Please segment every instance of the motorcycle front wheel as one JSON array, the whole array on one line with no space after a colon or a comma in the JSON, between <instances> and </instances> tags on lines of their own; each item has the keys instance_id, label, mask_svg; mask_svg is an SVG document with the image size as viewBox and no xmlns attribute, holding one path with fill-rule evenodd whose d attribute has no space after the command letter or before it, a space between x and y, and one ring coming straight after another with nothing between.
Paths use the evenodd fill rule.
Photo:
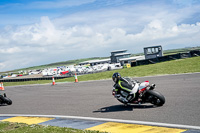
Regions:
<instances>
[{"instance_id":1,"label":"motorcycle front wheel","mask_svg":"<svg viewBox=\"0 0 200 133\"><path fill-rule=\"evenodd\" d=\"M161 93L154 90L149 90L145 93L147 93L149 102L157 106L163 106L163 105L165 102L165 98Z\"/></svg>"},{"instance_id":2,"label":"motorcycle front wheel","mask_svg":"<svg viewBox=\"0 0 200 133\"><path fill-rule=\"evenodd\" d=\"M4 100L7 105L11 105L12 104L12 100L8 99L10 98L4 97Z\"/></svg>"}]
</instances>

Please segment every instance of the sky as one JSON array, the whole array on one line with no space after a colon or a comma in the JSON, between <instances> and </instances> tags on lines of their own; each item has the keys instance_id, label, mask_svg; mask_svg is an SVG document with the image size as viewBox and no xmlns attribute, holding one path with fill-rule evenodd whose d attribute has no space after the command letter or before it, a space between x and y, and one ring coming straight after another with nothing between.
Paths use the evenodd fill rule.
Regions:
<instances>
[{"instance_id":1,"label":"sky","mask_svg":"<svg viewBox=\"0 0 200 133\"><path fill-rule=\"evenodd\" d=\"M63 61L93 57L109 57L111 51L126 49L128 53L134 54L143 52L143 48L149 46L162 45L164 50L171 49L200 46L200 0L39 0L0 0L0 72L17 69L41 65Z\"/></svg>"}]
</instances>

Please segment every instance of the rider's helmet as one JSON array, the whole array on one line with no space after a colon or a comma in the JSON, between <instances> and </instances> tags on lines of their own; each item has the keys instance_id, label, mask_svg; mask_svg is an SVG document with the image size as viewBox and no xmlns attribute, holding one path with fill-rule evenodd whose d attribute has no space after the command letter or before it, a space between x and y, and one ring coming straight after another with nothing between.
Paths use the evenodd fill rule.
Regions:
<instances>
[{"instance_id":1,"label":"rider's helmet","mask_svg":"<svg viewBox=\"0 0 200 133\"><path fill-rule=\"evenodd\" d=\"M113 80L116 84L118 82L121 77L122 76L118 73L114 73L112 77Z\"/></svg>"}]
</instances>

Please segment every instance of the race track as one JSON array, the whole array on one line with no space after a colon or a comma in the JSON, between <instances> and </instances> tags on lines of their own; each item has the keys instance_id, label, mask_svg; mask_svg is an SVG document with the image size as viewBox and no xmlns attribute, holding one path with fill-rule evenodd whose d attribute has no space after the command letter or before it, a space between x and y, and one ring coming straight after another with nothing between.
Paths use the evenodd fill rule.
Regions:
<instances>
[{"instance_id":1,"label":"race track","mask_svg":"<svg viewBox=\"0 0 200 133\"><path fill-rule=\"evenodd\" d=\"M117 119L130 120L143 121L164 123L177 124L200 126L200 97L200 73L193 74L173 75L164 76L150 77L141 77L136 80L143 81L149 80L151 84L152 83L156 83L156 90L160 92L164 95L166 99L166 103L161 107L154 107L149 104L145 105L132 105L128 107L124 106L112 97L111 93L113 82L110 80L93 81L89 82L67 83L58 84L54 86L49 85L41 85L19 86L5 87L5 91L8 97L12 99L14 105L6 106L0 106L0 114L15 114L50 115L56 115L79 116L87 117L106 118Z\"/></svg>"}]
</instances>

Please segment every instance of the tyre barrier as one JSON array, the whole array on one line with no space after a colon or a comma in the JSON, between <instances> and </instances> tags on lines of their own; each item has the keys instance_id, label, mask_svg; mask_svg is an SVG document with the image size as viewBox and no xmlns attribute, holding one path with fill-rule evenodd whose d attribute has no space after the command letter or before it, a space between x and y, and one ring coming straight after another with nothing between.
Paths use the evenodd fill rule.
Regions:
<instances>
[{"instance_id":1,"label":"tyre barrier","mask_svg":"<svg viewBox=\"0 0 200 133\"><path fill-rule=\"evenodd\" d=\"M52 80L52 75L51 77L47 77L33 78L26 78L12 79L4 79L0 80L0 82L17 82L30 81L44 80ZM67 75L69 76L54 76L54 79L60 79L72 77L72 75Z\"/></svg>"},{"instance_id":2,"label":"tyre barrier","mask_svg":"<svg viewBox=\"0 0 200 133\"><path fill-rule=\"evenodd\" d=\"M166 61L175 60L180 59L193 57L200 56L200 50L192 50L192 51L185 53L181 53L169 55L164 56L160 57L153 58L149 59L139 60L135 62L134 61L131 65L132 67L135 66L144 65L153 64Z\"/></svg>"},{"instance_id":3,"label":"tyre barrier","mask_svg":"<svg viewBox=\"0 0 200 133\"><path fill-rule=\"evenodd\" d=\"M52 80L52 77L54 77L55 81L57 79L61 79L66 78L73 77L75 73L70 73L70 74L62 76L49 76L34 78L18 78L14 79L16 78L8 79L1 79L0 82L19 82L30 81L45 80ZM86 72L82 73L76 73L77 75L81 75L90 74L104 72L102 71L95 71L97 72L92 72L84 73Z\"/></svg>"}]
</instances>

